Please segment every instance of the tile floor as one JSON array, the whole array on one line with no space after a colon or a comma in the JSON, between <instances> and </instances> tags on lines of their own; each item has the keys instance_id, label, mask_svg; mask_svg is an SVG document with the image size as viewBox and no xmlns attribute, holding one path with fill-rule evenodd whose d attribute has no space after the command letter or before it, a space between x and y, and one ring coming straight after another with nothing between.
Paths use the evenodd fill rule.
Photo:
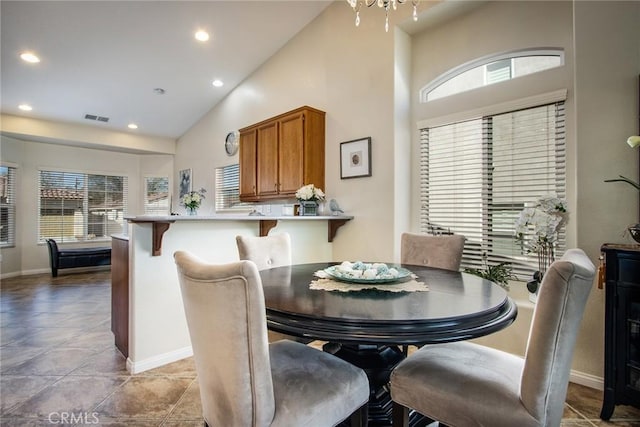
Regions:
<instances>
[{"instance_id":1,"label":"tile floor","mask_svg":"<svg viewBox=\"0 0 640 427\"><path fill-rule=\"evenodd\" d=\"M62 272L57 279L46 274L20 277L2 280L0 298L0 426L86 425L147 427L151 426L182 427L203 426L194 362L190 358L136 375L129 375L125 367L125 358L115 349L110 328L110 271L104 270L90 273ZM618 405L610 423L598 419L602 392L570 383L562 426L640 426L640 409Z\"/></svg>"}]
</instances>

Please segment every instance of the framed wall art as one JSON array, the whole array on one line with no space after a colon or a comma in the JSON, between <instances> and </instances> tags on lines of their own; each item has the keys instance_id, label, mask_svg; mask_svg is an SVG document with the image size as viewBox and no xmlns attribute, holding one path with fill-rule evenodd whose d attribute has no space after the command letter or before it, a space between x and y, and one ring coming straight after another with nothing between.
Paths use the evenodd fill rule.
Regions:
<instances>
[{"instance_id":1,"label":"framed wall art","mask_svg":"<svg viewBox=\"0 0 640 427\"><path fill-rule=\"evenodd\" d=\"M179 198L181 199L184 195L189 193L192 189L192 181L191 179L192 173L191 169L185 169L179 171Z\"/></svg>"},{"instance_id":2,"label":"framed wall art","mask_svg":"<svg viewBox=\"0 0 640 427\"><path fill-rule=\"evenodd\" d=\"M368 137L340 143L340 157L341 161L340 168L341 179L364 177L372 175L371 160L371 137Z\"/></svg>"}]
</instances>

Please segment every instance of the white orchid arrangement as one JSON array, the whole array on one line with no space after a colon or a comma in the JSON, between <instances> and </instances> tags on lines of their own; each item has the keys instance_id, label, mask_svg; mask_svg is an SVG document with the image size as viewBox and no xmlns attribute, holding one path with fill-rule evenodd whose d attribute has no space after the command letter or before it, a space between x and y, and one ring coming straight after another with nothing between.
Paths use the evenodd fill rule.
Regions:
<instances>
[{"instance_id":1,"label":"white orchid arrangement","mask_svg":"<svg viewBox=\"0 0 640 427\"><path fill-rule=\"evenodd\" d=\"M181 204L186 208L191 209L195 209L199 208L202 202L205 198L204 194L206 193L206 189L202 188L197 191L192 191L183 195L181 199Z\"/></svg>"},{"instance_id":2,"label":"white orchid arrangement","mask_svg":"<svg viewBox=\"0 0 640 427\"><path fill-rule=\"evenodd\" d=\"M325 193L320 189L315 187L314 184L309 184L300 188L296 191L295 196L299 201L321 201L325 199Z\"/></svg>"},{"instance_id":3,"label":"white orchid arrangement","mask_svg":"<svg viewBox=\"0 0 640 427\"><path fill-rule=\"evenodd\" d=\"M558 198L554 196L544 196L537 200L534 206L523 209L520 214L515 223L515 231L516 239L523 241L533 228L533 237L528 251L538 254L539 270L544 272L554 259L554 250L560 228L564 223L567 210L567 203L565 199Z\"/></svg>"}]
</instances>

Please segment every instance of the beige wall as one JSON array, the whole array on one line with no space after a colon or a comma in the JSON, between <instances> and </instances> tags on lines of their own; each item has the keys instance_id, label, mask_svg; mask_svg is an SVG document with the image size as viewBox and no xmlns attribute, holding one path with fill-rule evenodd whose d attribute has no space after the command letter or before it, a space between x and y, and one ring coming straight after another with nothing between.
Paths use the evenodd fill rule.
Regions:
<instances>
[{"instance_id":1,"label":"beige wall","mask_svg":"<svg viewBox=\"0 0 640 427\"><path fill-rule=\"evenodd\" d=\"M303 105L307 105L326 111L326 190L328 198L336 198L346 213L358 217L339 230L333 245L334 259L392 259L394 255L394 169L394 33L386 34L382 28L382 22L376 19L364 20L360 28L354 28L352 10L345 4L337 3L331 6L210 112L179 140L175 168L193 168L195 186L213 187L212 167L238 161L226 157L223 148L224 137L229 130L240 128ZM372 136L372 177L340 180L339 155L339 143L368 136Z\"/></svg>"},{"instance_id":2,"label":"beige wall","mask_svg":"<svg viewBox=\"0 0 640 427\"><path fill-rule=\"evenodd\" d=\"M48 251L45 244L38 244L37 227L38 216L37 212L38 200L37 192L38 182L38 170L42 168L46 169L119 174L127 176L129 185L128 204L129 214L143 214L143 193L142 178L145 174L150 175L163 174L170 177L173 175L173 155L140 155L93 149L73 147L56 144L19 140L5 136L0 136L0 151L2 162L8 162L18 168L16 243L14 247L1 249L2 259L0 266L0 273L4 278L8 275L29 274L49 271ZM103 241L90 244L80 244L74 246L102 246L111 244Z\"/></svg>"},{"instance_id":3,"label":"beige wall","mask_svg":"<svg viewBox=\"0 0 640 427\"><path fill-rule=\"evenodd\" d=\"M638 77L640 73L640 39L637 32L640 19L640 2L576 2L574 6L575 22L575 77L574 82L575 100L575 135L574 166L568 179L575 180L576 196L574 217L577 233L577 245L585 250L596 263L601 244L609 242L632 242L629 236L623 238L622 233L627 226L638 221L638 192L626 184L604 182L605 179L623 175L638 179L638 150L632 150L625 142L628 136L638 133ZM577 346L580 357L574 358L574 369L601 376L603 364L603 345L604 291L594 287L587 308Z\"/></svg>"}]
</instances>

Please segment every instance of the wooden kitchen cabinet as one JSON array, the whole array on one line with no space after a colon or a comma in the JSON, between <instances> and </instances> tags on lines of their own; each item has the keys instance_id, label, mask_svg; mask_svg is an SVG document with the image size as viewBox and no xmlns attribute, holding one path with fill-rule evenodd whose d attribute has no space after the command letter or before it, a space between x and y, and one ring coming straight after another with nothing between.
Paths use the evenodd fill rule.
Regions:
<instances>
[{"instance_id":1,"label":"wooden kitchen cabinet","mask_svg":"<svg viewBox=\"0 0 640 427\"><path fill-rule=\"evenodd\" d=\"M257 130L253 129L240 134L239 143L240 186L239 191L241 200L250 200L257 195L257 176L256 172L257 158Z\"/></svg>"},{"instance_id":2,"label":"wooden kitchen cabinet","mask_svg":"<svg viewBox=\"0 0 640 427\"><path fill-rule=\"evenodd\" d=\"M240 200L245 201L259 201L273 199L293 198L297 189L306 184L312 184L324 190L325 148L325 112L305 106L250 126L240 129Z\"/></svg>"}]
</instances>

